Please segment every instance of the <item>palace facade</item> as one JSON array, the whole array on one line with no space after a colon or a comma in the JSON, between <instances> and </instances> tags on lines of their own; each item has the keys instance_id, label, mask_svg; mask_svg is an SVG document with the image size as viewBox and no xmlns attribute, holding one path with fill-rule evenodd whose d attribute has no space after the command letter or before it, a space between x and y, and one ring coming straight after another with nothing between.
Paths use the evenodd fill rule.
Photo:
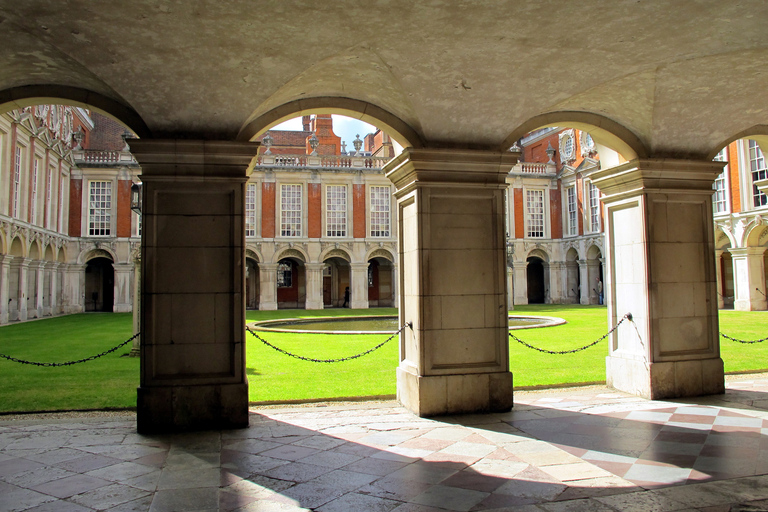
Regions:
<instances>
[{"instance_id":1,"label":"palace facade","mask_svg":"<svg viewBox=\"0 0 768 512\"><path fill-rule=\"evenodd\" d=\"M0 324L85 311L130 312L134 307L142 218L131 210L131 187L140 183L141 170L130 151L130 132L108 117L79 108L44 105L9 112L0 119ZM303 131L271 131L259 138L263 142L247 180L245 202L246 308L259 309L397 306L398 290L397 212L392 185L382 169L397 151L386 133L379 131L351 142L351 149L334 134L331 115L303 116ZM600 304L605 272L604 214L599 191L590 178L600 167L598 148L588 133L575 129L543 128L517 141L523 158L507 174L506 207L508 302L512 306L531 303ZM768 200L754 183L766 178L766 161L756 141L742 138L725 147L716 158L727 163L715 183L713 195L719 308L768 310Z\"/></svg>"}]
</instances>

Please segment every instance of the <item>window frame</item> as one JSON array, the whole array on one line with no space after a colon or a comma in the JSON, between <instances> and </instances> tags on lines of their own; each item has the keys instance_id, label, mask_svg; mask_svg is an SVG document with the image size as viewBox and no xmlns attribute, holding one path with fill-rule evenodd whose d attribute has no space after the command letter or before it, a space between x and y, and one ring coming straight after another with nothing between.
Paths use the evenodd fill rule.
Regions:
<instances>
[{"instance_id":1,"label":"window frame","mask_svg":"<svg viewBox=\"0 0 768 512\"><path fill-rule=\"evenodd\" d=\"M253 182L246 182L245 205L245 237L256 237L258 234L256 218L257 220L257 207L258 203L257 198L258 191L257 183Z\"/></svg>"},{"instance_id":2,"label":"window frame","mask_svg":"<svg viewBox=\"0 0 768 512\"><path fill-rule=\"evenodd\" d=\"M768 178L768 166L766 166L766 157L756 140L748 138L746 146L747 154L747 159L749 163L749 174L748 174L750 189L750 209L755 209L762 208L768 205L768 196L757 189L755 182L763 179Z\"/></svg>"},{"instance_id":3,"label":"window frame","mask_svg":"<svg viewBox=\"0 0 768 512\"><path fill-rule=\"evenodd\" d=\"M549 238L548 221L549 217L549 202L547 197L548 187L523 187L524 215L524 234L526 239L545 239ZM531 213L530 208L529 193L541 193L541 231L540 229L541 236L532 236L532 215L538 215L538 213Z\"/></svg>"},{"instance_id":4,"label":"window frame","mask_svg":"<svg viewBox=\"0 0 768 512\"><path fill-rule=\"evenodd\" d=\"M584 197L587 197L587 207L585 211L586 217L586 224L589 228L584 230L589 233L599 233L601 230L601 220L600 209L601 207L600 192L591 180L585 179L584 183L585 193Z\"/></svg>"},{"instance_id":5,"label":"window frame","mask_svg":"<svg viewBox=\"0 0 768 512\"><path fill-rule=\"evenodd\" d=\"M323 232L325 237L332 238L344 238L349 236L349 205L350 193L348 184L328 183L323 188ZM331 210L331 201L333 198L332 190L343 190L343 210ZM331 229L334 224L337 229Z\"/></svg>"},{"instance_id":6,"label":"window frame","mask_svg":"<svg viewBox=\"0 0 768 512\"><path fill-rule=\"evenodd\" d=\"M372 184L368 186L368 228L367 233L370 238L388 238L392 236L392 191L391 186ZM382 189L386 191L383 198L377 198L374 202L374 189ZM378 214L385 214L386 221L377 220ZM386 206L386 209L378 210L374 209L377 205ZM380 228L385 225L385 229Z\"/></svg>"},{"instance_id":7,"label":"window frame","mask_svg":"<svg viewBox=\"0 0 768 512\"><path fill-rule=\"evenodd\" d=\"M576 184L574 183L565 186L565 207L566 229L566 236L569 237L578 236L578 198ZM574 208L571 210L571 205Z\"/></svg>"},{"instance_id":8,"label":"window frame","mask_svg":"<svg viewBox=\"0 0 768 512\"><path fill-rule=\"evenodd\" d=\"M115 206L114 195L114 184L113 180L105 179L99 179L94 177L87 180L87 199L84 206L86 210L85 229L85 236L90 237L111 237L114 230L113 223L115 218L114 211ZM109 186L101 190L108 190L107 205L96 208L92 208L94 191L92 186L96 184L105 184ZM106 220L94 221L95 214L94 210L98 210L106 212ZM105 202L102 197L101 202ZM100 225L95 225L96 221Z\"/></svg>"},{"instance_id":9,"label":"window frame","mask_svg":"<svg viewBox=\"0 0 768 512\"><path fill-rule=\"evenodd\" d=\"M729 177L730 164L729 159L728 146L725 146L712 160L725 163L722 173L714 180L712 187L714 192L712 196L713 211L713 215L725 214L730 212Z\"/></svg>"},{"instance_id":10,"label":"window frame","mask_svg":"<svg viewBox=\"0 0 768 512\"><path fill-rule=\"evenodd\" d=\"M304 198L306 194L304 190L304 183L289 182L289 183L279 183L279 237L284 238L299 238L303 236L305 223L304 218L305 203ZM284 191L289 187L299 192L298 197L298 209L285 209L286 203L284 200ZM298 228L293 234L286 234L286 232L291 232L290 227L291 222L285 222L285 213L292 212L294 216L298 220L297 224Z\"/></svg>"}]
</instances>

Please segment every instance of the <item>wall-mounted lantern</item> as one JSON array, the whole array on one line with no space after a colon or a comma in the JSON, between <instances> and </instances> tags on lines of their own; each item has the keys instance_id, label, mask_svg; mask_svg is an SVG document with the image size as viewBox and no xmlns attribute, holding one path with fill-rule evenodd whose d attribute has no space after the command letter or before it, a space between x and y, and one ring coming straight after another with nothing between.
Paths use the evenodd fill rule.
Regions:
<instances>
[{"instance_id":1,"label":"wall-mounted lantern","mask_svg":"<svg viewBox=\"0 0 768 512\"><path fill-rule=\"evenodd\" d=\"M137 215L141 216L142 206L142 194L141 192L142 188L142 184L138 183L133 183L131 187L131 210L137 214Z\"/></svg>"}]
</instances>

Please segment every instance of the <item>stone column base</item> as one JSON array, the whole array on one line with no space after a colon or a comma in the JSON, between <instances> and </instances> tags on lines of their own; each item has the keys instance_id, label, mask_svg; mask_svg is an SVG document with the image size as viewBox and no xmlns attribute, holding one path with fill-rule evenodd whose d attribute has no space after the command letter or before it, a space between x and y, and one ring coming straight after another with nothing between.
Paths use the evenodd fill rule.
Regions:
<instances>
[{"instance_id":1,"label":"stone column base","mask_svg":"<svg viewBox=\"0 0 768 512\"><path fill-rule=\"evenodd\" d=\"M624 392L650 399L660 399L719 394L725 393L723 360L719 358L649 363L643 361L606 356L606 377L607 385Z\"/></svg>"},{"instance_id":2,"label":"stone column base","mask_svg":"<svg viewBox=\"0 0 768 512\"><path fill-rule=\"evenodd\" d=\"M240 384L199 385L184 385L161 387L139 387L137 398L137 429L140 434L171 432L186 430L213 430L239 428L247 428L249 424L248 413L248 382Z\"/></svg>"},{"instance_id":3,"label":"stone column base","mask_svg":"<svg viewBox=\"0 0 768 512\"><path fill-rule=\"evenodd\" d=\"M768 301L765 299L758 299L746 300L738 299L734 301L734 310L739 311L765 311L768 307Z\"/></svg>"},{"instance_id":4,"label":"stone column base","mask_svg":"<svg viewBox=\"0 0 768 512\"><path fill-rule=\"evenodd\" d=\"M324 309L324 305L322 300L318 301L312 300L307 299L305 303L305 309L308 310L319 310Z\"/></svg>"},{"instance_id":5,"label":"stone column base","mask_svg":"<svg viewBox=\"0 0 768 512\"><path fill-rule=\"evenodd\" d=\"M260 302L259 305L259 310L266 311L277 310L277 303L275 302Z\"/></svg>"},{"instance_id":6,"label":"stone column base","mask_svg":"<svg viewBox=\"0 0 768 512\"><path fill-rule=\"evenodd\" d=\"M422 417L450 414L460 414L490 412L507 412L513 407L513 376L511 372L503 372L455 375L419 376L399 367L397 371L397 380L398 400L410 411Z\"/></svg>"}]
</instances>

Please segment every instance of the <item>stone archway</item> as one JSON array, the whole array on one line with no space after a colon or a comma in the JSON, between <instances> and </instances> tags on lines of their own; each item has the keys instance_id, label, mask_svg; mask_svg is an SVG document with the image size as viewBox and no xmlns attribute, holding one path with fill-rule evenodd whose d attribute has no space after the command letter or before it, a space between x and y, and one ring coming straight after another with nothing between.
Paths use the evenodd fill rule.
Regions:
<instances>
[{"instance_id":1,"label":"stone archway","mask_svg":"<svg viewBox=\"0 0 768 512\"><path fill-rule=\"evenodd\" d=\"M277 309L304 309L306 301L307 286L306 285L306 274L304 262L296 257L286 257L279 260L277 266L277 274L276 278L277 284Z\"/></svg>"}]
</instances>

